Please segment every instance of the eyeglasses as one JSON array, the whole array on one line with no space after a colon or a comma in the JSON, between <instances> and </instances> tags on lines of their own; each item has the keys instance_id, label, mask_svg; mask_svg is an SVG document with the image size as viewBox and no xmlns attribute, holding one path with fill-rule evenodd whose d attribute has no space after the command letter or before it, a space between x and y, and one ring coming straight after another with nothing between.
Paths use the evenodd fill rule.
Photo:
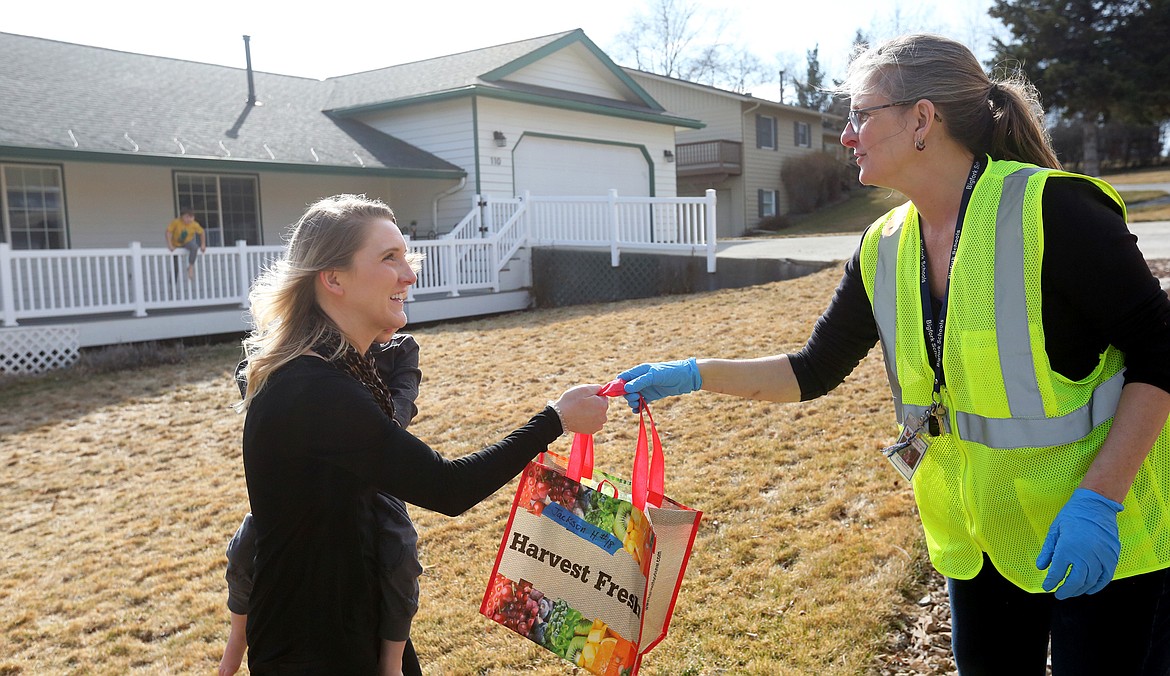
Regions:
<instances>
[{"instance_id":1,"label":"eyeglasses","mask_svg":"<svg viewBox=\"0 0 1170 676\"><path fill-rule=\"evenodd\" d=\"M879 110L894 107L913 104L917 100L904 100L880 105L872 106L860 109L852 109L848 111L847 116L848 121L855 131L859 130L861 126L867 121L871 113Z\"/></svg>"}]
</instances>

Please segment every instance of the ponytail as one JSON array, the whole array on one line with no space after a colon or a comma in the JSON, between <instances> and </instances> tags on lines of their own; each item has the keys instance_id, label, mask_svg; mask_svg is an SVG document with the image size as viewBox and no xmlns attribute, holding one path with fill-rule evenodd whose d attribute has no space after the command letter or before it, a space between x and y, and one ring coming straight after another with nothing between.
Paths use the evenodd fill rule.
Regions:
<instances>
[{"instance_id":1,"label":"ponytail","mask_svg":"<svg viewBox=\"0 0 1170 676\"><path fill-rule=\"evenodd\" d=\"M1043 112L1036 88L1019 73L1005 80L991 83L988 94L988 105L992 116L991 133L987 153L996 159L1014 160L1054 169L1063 168L1052 146L1050 136L1043 122Z\"/></svg>"}]
</instances>

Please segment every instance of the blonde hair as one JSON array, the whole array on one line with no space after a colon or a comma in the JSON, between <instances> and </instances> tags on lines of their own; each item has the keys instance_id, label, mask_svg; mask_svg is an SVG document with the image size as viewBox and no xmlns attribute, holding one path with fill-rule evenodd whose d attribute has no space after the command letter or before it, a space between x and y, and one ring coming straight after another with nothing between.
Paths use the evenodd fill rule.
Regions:
<instances>
[{"instance_id":1,"label":"blonde hair","mask_svg":"<svg viewBox=\"0 0 1170 676\"><path fill-rule=\"evenodd\" d=\"M345 348L346 342L337 326L319 306L316 299L315 278L320 271L347 268L366 239L368 224L376 220L396 221L392 209L382 201L359 195L342 194L322 199L311 205L291 229L284 255L260 275L249 295L254 328L242 342L247 362L244 372L247 383L245 395L236 410L245 411L272 373L332 333L341 338L339 352ZM417 272L421 255L407 255L411 265ZM321 355L330 358L337 355Z\"/></svg>"},{"instance_id":2,"label":"blonde hair","mask_svg":"<svg viewBox=\"0 0 1170 676\"><path fill-rule=\"evenodd\" d=\"M989 78L972 52L963 44L942 36L929 34L911 34L898 37L871 48L862 47L850 64L845 81L834 89L834 93L851 97L878 92L895 101L931 100L948 133L977 157L986 154L995 159L1019 161L1057 169L1061 168L1045 126L1038 91L1019 70L1008 70L998 80Z\"/></svg>"}]
</instances>

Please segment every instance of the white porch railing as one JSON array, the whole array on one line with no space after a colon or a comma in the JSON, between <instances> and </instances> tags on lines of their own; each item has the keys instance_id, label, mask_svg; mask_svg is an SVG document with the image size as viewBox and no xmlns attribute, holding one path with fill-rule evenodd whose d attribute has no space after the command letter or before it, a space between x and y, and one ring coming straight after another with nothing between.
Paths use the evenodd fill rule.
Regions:
<instances>
[{"instance_id":1,"label":"white porch railing","mask_svg":"<svg viewBox=\"0 0 1170 676\"><path fill-rule=\"evenodd\" d=\"M603 197L550 197L525 195L521 198L476 197L476 205L452 232L436 240L411 240L411 248L425 254L421 274L409 294L446 294L453 297L470 290L501 291L500 272L523 246L607 247L611 252L611 264L619 266L621 250L705 253L708 272L715 272L715 192L709 189L705 197L619 197L615 190ZM283 253L283 246L249 246L241 240L233 247L210 248L197 259L193 280L186 279L186 250L146 249L136 242L123 249L12 250L8 244L0 244L0 325L13 328L22 320L131 312L136 318L158 310L233 305L247 308L249 288L262 270Z\"/></svg>"},{"instance_id":2,"label":"white porch railing","mask_svg":"<svg viewBox=\"0 0 1170 676\"><path fill-rule=\"evenodd\" d=\"M526 196L524 201L529 211L529 245L610 247L612 266L619 266L621 250L652 251L685 251L693 254L702 253L706 256L708 273L716 271L716 198L714 190L707 190L704 197L621 197L612 189L606 197L560 197Z\"/></svg>"},{"instance_id":3,"label":"white porch railing","mask_svg":"<svg viewBox=\"0 0 1170 676\"><path fill-rule=\"evenodd\" d=\"M0 323L7 327L16 326L20 320L126 312L142 318L151 310L236 304L246 308L248 289L263 267L278 257L283 250L280 246L254 247L240 241L233 247L210 248L197 258L193 280L186 277L187 250L145 249L136 241L124 249L12 250L8 244L0 244Z\"/></svg>"},{"instance_id":4,"label":"white porch railing","mask_svg":"<svg viewBox=\"0 0 1170 676\"><path fill-rule=\"evenodd\" d=\"M435 240L410 240L410 248L425 255L417 282L408 291L408 300L412 300L416 294L445 293L451 296L460 296L460 291L479 290L500 291L500 273L515 254L526 242L525 224L520 219L525 213L523 200L516 198L483 198L476 196L476 205L452 231Z\"/></svg>"}]
</instances>

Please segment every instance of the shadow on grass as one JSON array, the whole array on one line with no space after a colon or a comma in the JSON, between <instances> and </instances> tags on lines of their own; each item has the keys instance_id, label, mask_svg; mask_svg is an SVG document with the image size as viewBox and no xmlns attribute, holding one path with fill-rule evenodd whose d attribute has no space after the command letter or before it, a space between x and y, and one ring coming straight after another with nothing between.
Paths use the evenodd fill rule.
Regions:
<instances>
[{"instance_id":1,"label":"shadow on grass","mask_svg":"<svg viewBox=\"0 0 1170 676\"><path fill-rule=\"evenodd\" d=\"M174 388L174 372L181 370L187 378L229 378L239 358L240 348L237 339L230 342L186 345L179 341L127 344L83 350L77 362L69 367L32 375L0 375L0 438L42 425L81 417L98 408L113 407L134 399L160 395Z\"/></svg>"}]
</instances>

